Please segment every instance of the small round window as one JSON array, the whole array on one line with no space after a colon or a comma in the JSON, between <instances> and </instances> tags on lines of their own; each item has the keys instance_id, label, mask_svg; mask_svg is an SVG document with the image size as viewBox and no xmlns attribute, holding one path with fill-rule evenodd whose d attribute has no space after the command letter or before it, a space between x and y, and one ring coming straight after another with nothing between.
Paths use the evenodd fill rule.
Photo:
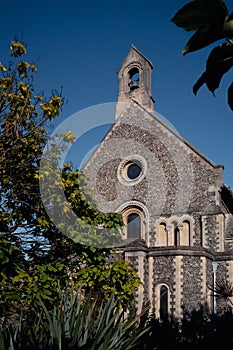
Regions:
<instances>
[{"instance_id":1,"label":"small round window","mask_svg":"<svg viewBox=\"0 0 233 350\"><path fill-rule=\"evenodd\" d=\"M130 162L127 166L126 164L126 169L127 173L126 171L127 176L130 180L134 180L135 179L140 175L142 170L140 165L136 163L132 162Z\"/></svg>"},{"instance_id":2,"label":"small round window","mask_svg":"<svg viewBox=\"0 0 233 350\"><path fill-rule=\"evenodd\" d=\"M142 157L138 155L133 155L130 157L128 157L121 161L118 168L118 178L120 182L127 186L132 186L140 182L144 177L146 173L147 165L146 167L146 162L143 157Z\"/></svg>"}]
</instances>

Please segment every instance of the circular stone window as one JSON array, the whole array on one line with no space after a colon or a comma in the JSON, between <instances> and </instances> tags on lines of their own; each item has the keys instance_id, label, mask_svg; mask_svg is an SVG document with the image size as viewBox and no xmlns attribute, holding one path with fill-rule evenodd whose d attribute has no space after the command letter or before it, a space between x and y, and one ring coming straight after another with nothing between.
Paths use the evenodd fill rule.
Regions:
<instances>
[{"instance_id":1,"label":"circular stone window","mask_svg":"<svg viewBox=\"0 0 233 350\"><path fill-rule=\"evenodd\" d=\"M142 170L140 165L134 162L128 162L130 163L126 164L125 168L127 177L131 180L133 180L139 177L140 174Z\"/></svg>"},{"instance_id":2,"label":"circular stone window","mask_svg":"<svg viewBox=\"0 0 233 350\"><path fill-rule=\"evenodd\" d=\"M118 179L125 185L133 185L141 181L145 174L146 167L146 163L144 159L142 157L138 156L134 156L123 160L120 164L118 168Z\"/></svg>"}]
</instances>

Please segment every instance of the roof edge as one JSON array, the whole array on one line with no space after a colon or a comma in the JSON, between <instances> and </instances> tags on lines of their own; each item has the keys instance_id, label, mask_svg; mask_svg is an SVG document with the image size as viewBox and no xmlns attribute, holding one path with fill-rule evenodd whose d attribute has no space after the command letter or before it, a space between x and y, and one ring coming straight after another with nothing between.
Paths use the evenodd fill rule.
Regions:
<instances>
[{"instance_id":1,"label":"roof edge","mask_svg":"<svg viewBox=\"0 0 233 350\"><path fill-rule=\"evenodd\" d=\"M220 168L224 169L224 165L220 164L217 164L211 160L206 156L202 153L187 140L183 137L177 132L175 132L173 128L168 126L165 122L156 116L156 112L154 110L153 113L149 110L143 106L137 101L133 99L131 100L144 110L154 118L170 132L177 137L204 160L209 163L212 167L216 168Z\"/></svg>"}]
</instances>

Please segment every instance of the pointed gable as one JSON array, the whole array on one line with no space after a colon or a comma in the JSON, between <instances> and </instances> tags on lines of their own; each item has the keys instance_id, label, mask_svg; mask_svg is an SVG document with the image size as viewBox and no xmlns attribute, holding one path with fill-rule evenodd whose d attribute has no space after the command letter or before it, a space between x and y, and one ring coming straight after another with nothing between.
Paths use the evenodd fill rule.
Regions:
<instances>
[{"instance_id":1,"label":"pointed gable","mask_svg":"<svg viewBox=\"0 0 233 350\"><path fill-rule=\"evenodd\" d=\"M123 62L118 72L118 102L129 102L133 99L139 102L143 106L150 109L154 110L154 100L152 96L151 85L151 79L152 71L153 67L151 62L133 45L130 50Z\"/></svg>"}]
</instances>

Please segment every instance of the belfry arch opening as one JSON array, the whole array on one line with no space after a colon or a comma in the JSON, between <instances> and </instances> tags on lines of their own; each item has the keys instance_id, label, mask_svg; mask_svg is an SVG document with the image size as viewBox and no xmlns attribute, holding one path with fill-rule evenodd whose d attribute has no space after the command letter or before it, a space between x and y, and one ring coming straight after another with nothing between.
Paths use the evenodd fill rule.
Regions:
<instances>
[{"instance_id":1,"label":"belfry arch opening","mask_svg":"<svg viewBox=\"0 0 233 350\"><path fill-rule=\"evenodd\" d=\"M130 90L131 91L132 91L139 88L140 87L140 83L139 70L137 67L134 67L130 69L128 73L129 75L129 85L128 83Z\"/></svg>"}]
</instances>

